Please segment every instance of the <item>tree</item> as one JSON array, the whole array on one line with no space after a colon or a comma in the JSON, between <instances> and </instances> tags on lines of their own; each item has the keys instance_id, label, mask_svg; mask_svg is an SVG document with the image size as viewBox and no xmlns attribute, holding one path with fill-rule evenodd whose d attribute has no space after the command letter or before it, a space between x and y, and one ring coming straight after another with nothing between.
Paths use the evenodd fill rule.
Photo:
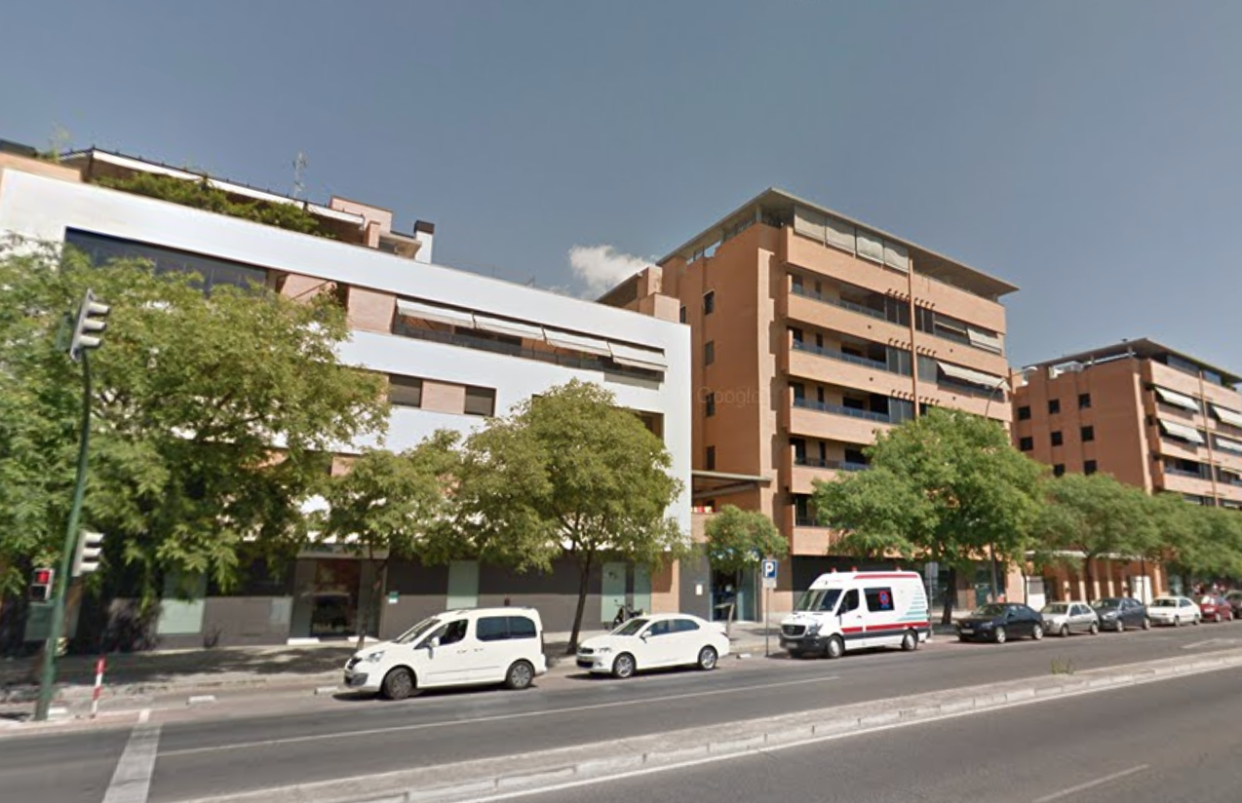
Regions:
<instances>
[{"instance_id":1,"label":"tree","mask_svg":"<svg viewBox=\"0 0 1242 803\"><path fill-rule=\"evenodd\" d=\"M599 386L574 380L520 404L509 417L495 418L466 440L455 494L455 530L458 545L482 559L514 567L515 571L551 570L555 559L568 554L576 563L579 577L577 604L568 651L576 650L592 571L607 556L651 567L678 556L685 548L684 534L665 511L681 492L682 484L667 473L672 462L662 442L631 412L616 407L613 395Z\"/></svg>"},{"instance_id":2,"label":"tree","mask_svg":"<svg viewBox=\"0 0 1242 803\"><path fill-rule=\"evenodd\" d=\"M419 558L432 563L438 553L435 527L449 515L449 499L445 492L455 472L456 455L453 448L459 437L456 432L440 431L410 450L399 453L376 449L364 451L352 464L348 472L332 478L323 494L329 508L323 519L322 535L332 538L369 562L373 570L371 605L364 606L358 632L358 649L362 648L369 625L370 614L383 588L385 570L392 558Z\"/></svg>"},{"instance_id":3,"label":"tree","mask_svg":"<svg viewBox=\"0 0 1242 803\"><path fill-rule=\"evenodd\" d=\"M744 511L733 505L726 505L706 524L707 553L709 564L716 570L736 577L746 570L755 568L766 558L783 559L788 553L788 544L769 517L758 511ZM726 626L731 624L733 613L732 608Z\"/></svg>"},{"instance_id":4,"label":"tree","mask_svg":"<svg viewBox=\"0 0 1242 803\"><path fill-rule=\"evenodd\" d=\"M845 531L839 545L844 551L864 556L898 555L908 560L933 561L950 566L950 589L956 587L956 572L983 556L1015 557L1023 560L1042 501L1040 483L1044 468L1012 448L1007 432L990 421L964 412L936 408L921 417L879 434L874 444L867 449L871 470L848 474L830 482L816 482L813 500L820 523ZM952 592L944 606L944 622L952 621Z\"/></svg>"},{"instance_id":5,"label":"tree","mask_svg":"<svg viewBox=\"0 0 1242 803\"><path fill-rule=\"evenodd\" d=\"M1037 553L1044 552L1041 562L1056 562L1064 552L1078 552L1089 588L1094 588L1097 558L1110 555L1137 556L1145 554L1155 545L1159 536L1151 518L1149 498L1142 489L1124 484L1105 474L1068 474L1047 483L1047 500L1035 528L1038 541Z\"/></svg>"},{"instance_id":6,"label":"tree","mask_svg":"<svg viewBox=\"0 0 1242 803\"><path fill-rule=\"evenodd\" d=\"M7 529L0 556L11 568L31 559L50 559L59 552L73 470L81 392L81 367L67 359L57 333L88 287L112 309L104 347L90 355L93 378L91 464L83 522L107 535L107 560L126 563L139 587L125 590L151 598L166 572L207 575L224 587L236 580L242 544L269 555L287 555L304 541L307 524L300 505L324 480L331 451L361 435L383 431L387 410L379 377L340 364L335 351L348 335L344 312L326 295L307 303L294 302L257 286L245 289L217 285L207 296L195 274L156 273L148 263L123 260L95 267L80 253L12 240L0 248L0 405L6 414L0 428L0 476L15 482L0 492L0 523ZM8 539L9 526L21 526L22 538ZM8 586L20 581L9 569ZM9 505L10 494L27 502Z\"/></svg>"}]
</instances>

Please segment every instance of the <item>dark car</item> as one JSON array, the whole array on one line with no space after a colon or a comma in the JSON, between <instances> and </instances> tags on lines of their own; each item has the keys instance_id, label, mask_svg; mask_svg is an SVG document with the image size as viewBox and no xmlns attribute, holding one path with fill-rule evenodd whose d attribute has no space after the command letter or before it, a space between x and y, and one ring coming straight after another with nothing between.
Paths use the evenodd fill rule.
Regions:
<instances>
[{"instance_id":1,"label":"dark car","mask_svg":"<svg viewBox=\"0 0 1242 803\"><path fill-rule=\"evenodd\" d=\"M1111 597L1092 601L1091 606L1100 617L1101 629L1122 632L1128 628L1150 629L1151 625L1145 605L1137 599L1122 597Z\"/></svg>"},{"instance_id":2,"label":"dark car","mask_svg":"<svg viewBox=\"0 0 1242 803\"><path fill-rule=\"evenodd\" d=\"M1225 594L1225 597L1232 607L1235 619L1242 619L1242 591L1236 590L1231 590Z\"/></svg>"},{"instance_id":3,"label":"dark car","mask_svg":"<svg viewBox=\"0 0 1242 803\"><path fill-rule=\"evenodd\" d=\"M1203 621L1221 622L1227 620L1232 621L1234 617L1232 605L1225 597L1210 593L1200 595L1195 599L1202 614Z\"/></svg>"},{"instance_id":4,"label":"dark car","mask_svg":"<svg viewBox=\"0 0 1242 803\"><path fill-rule=\"evenodd\" d=\"M1004 644L1010 636L1017 637L1028 636L1036 640L1042 639L1044 633L1042 615L1026 605L1018 603L997 603L984 605L957 622L959 639L963 641L982 639Z\"/></svg>"}]
</instances>

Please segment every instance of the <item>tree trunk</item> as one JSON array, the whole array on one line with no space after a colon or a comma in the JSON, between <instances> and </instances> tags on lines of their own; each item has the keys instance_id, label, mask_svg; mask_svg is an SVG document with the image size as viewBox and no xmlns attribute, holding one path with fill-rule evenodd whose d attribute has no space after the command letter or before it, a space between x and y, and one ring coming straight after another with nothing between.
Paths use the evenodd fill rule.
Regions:
<instances>
[{"instance_id":1,"label":"tree trunk","mask_svg":"<svg viewBox=\"0 0 1242 803\"><path fill-rule=\"evenodd\" d=\"M370 561L375 568L374 579L372 584L371 595L366 605L362 606L356 649L359 651L363 649L370 622L372 607L377 605L382 590L384 571L387 561L386 559L377 563L372 557Z\"/></svg>"},{"instance_id":2,"label":"tree trunk","mask_svg":"<svg viewBox=\"0 0 1242 803\"><path fill-rule=\"evenodd\" d=\"M1089 601L1095 594L1095 584L1096 578L1095 559L1093 555L1088 554L1084 560L1083 565L1083 569L1085 584L1083 591L1084 600Z\"/></svg>"},{"instance_id":3,"label":"tree trunk","mask_svg":"<svg viewBox=\"0 0 1242 803\"><path fill-rule=\"evenodd\" d=\"M942 617L942 624L947 626L952 624L953 620L952 616L957 590L957 571L956 566L951 565L948 570L947 585L944 601Z\"/></svg>"},{"instance_id":4,"label":"tree trunk","mask_svg":"<svg viewBox=\"0 0 1242 803\"><path fill-rule=\"evenodd\" d=\"M589 586L590 572L592 561L592 555L584 555L579 557L580 569L580 579L577 604L572 630L566 654L571 655L575 654L577 649Z\"/></svg>"}]
</instances>

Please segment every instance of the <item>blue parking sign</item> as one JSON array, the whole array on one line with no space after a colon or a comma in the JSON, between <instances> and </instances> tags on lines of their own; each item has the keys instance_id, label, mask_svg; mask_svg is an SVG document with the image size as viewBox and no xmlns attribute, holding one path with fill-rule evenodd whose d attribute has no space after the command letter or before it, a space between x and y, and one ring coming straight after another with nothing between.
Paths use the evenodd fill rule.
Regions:
<instances>
[{"instance_id":1,"label":"blue parking sign","mask_svg":"<svg viewBox=\"0 0 1242 803\"><path fill-rule=\"evenodd\" d=\"M766 579L775 579L777 576L777 568L778 564L776 560L772 559L765 559L762 564L763 578Z\"/></svg>"}]
</instances>

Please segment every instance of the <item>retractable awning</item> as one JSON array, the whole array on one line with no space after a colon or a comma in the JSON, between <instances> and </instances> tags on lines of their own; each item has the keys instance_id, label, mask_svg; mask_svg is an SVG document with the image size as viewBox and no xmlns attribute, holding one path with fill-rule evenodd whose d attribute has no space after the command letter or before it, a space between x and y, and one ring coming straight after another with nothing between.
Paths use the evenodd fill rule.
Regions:
<instances>
[{"instance_id":1,"label":"retractable awning","mask_svg":"<svg viewBox=\"0 0 1242 803\"><path fill-rule=\"evenodd\" d=\"M1160 399L1165 402L1172 405L1195 412L1200 412L1200 407L1197 401L1193 398L1187 395L1161 387L1157 386L1154 389Z\"/></svg>"},{"instance_id":2,"label":"retractable awning","mask_svg":"<svg viewBox=\"0 0 1242 803\"><path fill-rule=\"evenodd\" d=\"M1193 427L1178 423L1169 421L1160 418L1158 421L1160 427L1166 434L1201 445L1206 443L1201 433Z\"/></svg>"},{"instance_id":3,"label":"retractable awning","mask_svg":"<svg viewBox=\"0 0 1242 803\"><path fill-rule=\"evenodd\" d=\"M1002 344L999 336L968 326L967 331L969 339L972 345L999 353L1002 351Z\"/></svg>"},{"instance_id":4,"label":"retractable awning","mask_svg":"<svg viewBox=\"0 0 1242 803\"><path fill-rule=\"evenodd\" d=\"M949 363L938 361L938 365L941 371L950 378L987 388L995 388L1003 382L1004 378Z\"/></svg>"},{"instance_id":5,"label":"retractable awning","mask_svg":"<svg viewBox=\"0 0 1242 803\"><path fill-rule=\"evenodd\" d=\"M542 326L492 317L475 313L473 316L475 327L480 330L500 334L541 341L546 338Z\"/></svg>"},{"instance_id":6,"label":"retractable awning","mask_svg":"<svg viewBox=\"0 0 1242 803\"><path fill-rule=\"evenodd\" d=\"M474 316L469 312L427 303L403 299L398 299L397 308L400 315L469 328L475 328Z\"/></svg>"},{"instance_id":7,"label":"retractable awning","mask_svg":"<svg viewBox=\"0 0 1242 803\"><path fill-rule=\"evenodd\" d=\"M1240 442L1218 436L1215 439L1215 446L1220 449L1240 454L1242 454L1242 442Z\"/></svg>"},{"instance_id":8,"label":"retractable awning","mask_svg":"<svg viewBox=\"0 0 1242 803\"><path fill-rule=\"evenodd\" d=\"M620 365L655 371L663 371L667 369L667 362L663 353L659 351L636 347L615 343L609 343L612 359Z\"/></svg>"},{"instance_id":9,"label":"retractable awning","mask_svg":"<svg viewBox=\"0 0 1242 803\"><path fill-rule=\"evenodd\" d=\"M546 339L549 344L556 347L579 351L600 356L611 357L612 352L607 341L551 329L545 329Z\"/></svg>"},{"instance_id":10,"label":"retractable awning","mask_svg":"<svg viewBox=\"0 0 1242 803\"><path fill-rule=\"evenodd\" d=\"M1219 420L1232 426L1242 428L1242 413L1241 413L1213 404L1211 406L1213 411Z\"/></svg>"}]
</instances>

